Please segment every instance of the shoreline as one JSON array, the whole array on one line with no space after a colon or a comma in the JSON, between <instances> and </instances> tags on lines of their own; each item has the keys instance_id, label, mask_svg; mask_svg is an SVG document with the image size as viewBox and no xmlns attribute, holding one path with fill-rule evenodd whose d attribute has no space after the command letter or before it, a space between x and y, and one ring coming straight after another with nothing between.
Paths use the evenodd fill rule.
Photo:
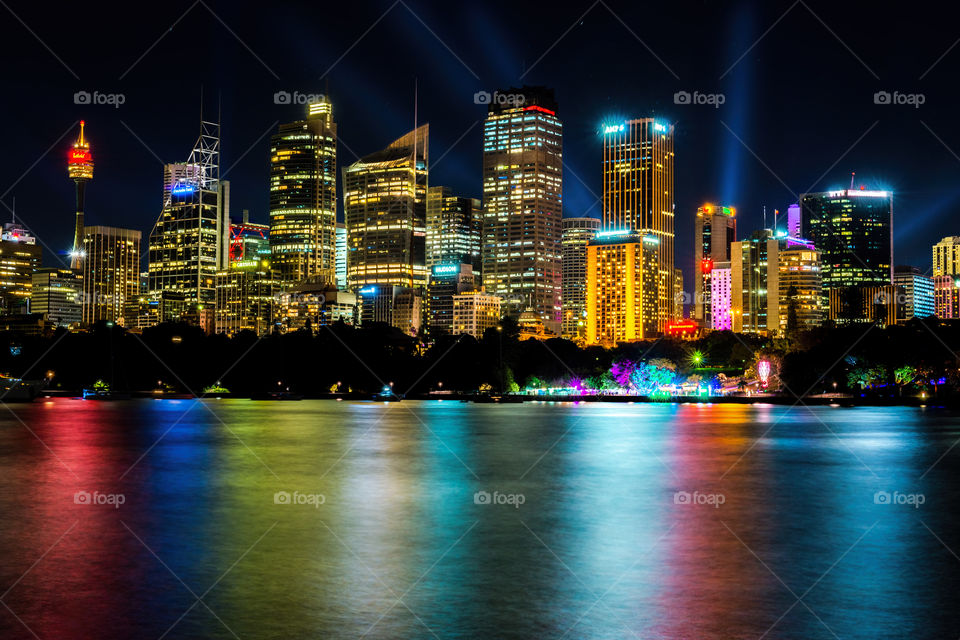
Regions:
<instances>
[{"instance_id":1,"label":"shoreline","mask_svg":"<svg viewBox=\"0 0 960 640\"><path fill-rule=\"evenodd\" d=\"M480 404L509 404L534 402L549 403L622 403L699 404L750 404L786 406L800 405L849 407L866 406L894 406L960 408L960 397L935 398L901 397L812 396L799 399L793 396L778 395L764 396L673 396L662 398L654 398L647 396L613 395L507 395L501 397L487 394L431 393L410 394L401 399L386 400L375 393L319 393L298 395L292 398L271 398L227 393L203 395L184 393L159 394L148 392L131 392L120 398L90 401L114 401L124 399L176 399L180 400L201 399L237 399L264 402L293 402L302 400L365 401L387 402L406 401L431 401L468 402ZM33 401L58 398L80 398L80 391L43 391Z\"/></svg>"}]
</instances>

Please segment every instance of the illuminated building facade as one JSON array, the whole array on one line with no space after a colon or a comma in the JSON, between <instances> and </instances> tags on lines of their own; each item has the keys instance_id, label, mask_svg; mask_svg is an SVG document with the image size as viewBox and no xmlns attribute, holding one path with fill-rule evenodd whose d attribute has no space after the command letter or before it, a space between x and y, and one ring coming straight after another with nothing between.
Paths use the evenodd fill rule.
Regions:
<instances>
[{"instance_id":1,"label":"illuminated building facade","mask_svg":"<svg viewBox=\"0 0 960 640\"><path fill-rule=\"evenodd\" d=\"M843 287L831 289L828 293L829 319L839 325L855 323L867 323L876 322L882 327L893 325L903 314L902 306L905 296L902 288L891 284L881 285L877 284L852 287Z\"/></svg>"},{"instance_id":2,"label":"illuminated building facade","mask_svg":"<svg viewBox=\"0 0 960 640\"><path fill-rule=\"evenodd\" d=\"M657 310L660 287L659 237L651 233L616 232L600 231L587 247L586 343L613 346L621 343L647 339L660 335Z\"/></svg>"},{"instance_id":3,"label":"illuminated building facade","mask_svg":"<svg viewBox=\"0 0 960 640\"><path fill-rule=\"evenodd\" d=\"M281 285L276 273L270 269L269 253L267 257L233 261L229 268L218 273L216 283L215 332L231 335L244 330L252 331L260 336L270 333L274 325Z\"/></svg>"},{"instance_id":4,"label":"illuminated building facade","mask_svg":"<svg viewBox=\"0 0 960 640\"><path fill-rule=\"evenodd\" d=\"M943 319L960 319L960 281L957 276L945 275L933 276L936 317Z\"/></svg>"},{"instance_id":5,"label":"illuminated building facade","mask_svg":"<svg viewBox=\"0 0 960 640\"><path fill-rule=\"evenodd\" d=\"M84 231L84 206L86 185L93 177L94 166L89 143L85 138L84 131L85 121L81 120L79 137L68 153L68 175L74 180L76 187L76 209L74 239L71 254L71 268L79 270L82 265L82 247Z\"/></svg>"},{"instance_id":6,"label":"illuminated building facade","mask_svg":"<svg viewBox=\"0 0 960 640\"><path fill-rule=\"evenodd\" d=\"M336 232L336 285L339 290L347 290L347 231L344 223L337 223Z\"/></svg>"},{"instance_id":7,"label":"illuminated building facade","mask_svg":"<svg viewBox=\"0 0 960 640\"><path fill-rule=\"evenodd\" d=\"M269 242L269 226L250 222L248 210L244 210L241 223L230 222L230 241L228 254L229 260L228 267L238 263L259 262L263 260L271 261L271 250Z\"/></svg>"},{"instance_id":8,"label":"illuminated building facade","mask_svg":"<svg viewBox=\"0 0 960 640\"><path fill-rule=\"evenodd\" d=\"M779 293L778 288L779 266L778 259L779 243L770 230L761 230L753 233L747 240L733 242L731 246L731 296L732 330L738 333L756 333L764 335L779 330Z\"/></svg>"},{"instance_id":9,"label":"illuminated building facade","mask_svg":"<svg viewBox=\"0 0 960 640\"><path fill-rule=\"evenodd\" d=\"M418 335L422 324L423 310L422 288L401 287L394 285L366 285L357 291L358 320L360 324L368 324L372 322L385 323L399 329L409 335Z\"/></svg>"},{"instance_id":10,"label":"illuminated building facade","mask_svg":"<svg viewBox=\"0 0 960 640\"><path fill-rule=\"evenodd\" d=\"M779 298L779 331L806 330L818 327L822 324L823 316L822 299L821 258L819 251L808 247L784 247L785 243L782 238L778 253L779 273L777 288Z\"/></svg>"},{"instance_id":11,"label":"illuminated building facade","mask_svg":"<svg viewBox=\"0 0 960 640\"><path fill-rule=\"evenodd\" d=\"M960 236L944 237L939 243L933 245L932 255L932 276L956 276L960 275Z\"/></svg>"},{"instance_id":12,"label":"illuminated building facade","mask_svg":"<svg viewBox=\"0 0 960 640\"><path fill-rule=\"evenodd\" d=\"M800 203L805 233L821 253L823 289L825 293L834 288L874 285L888 285L892 283L893 254L892 219L892 194L886 191L849 190L802 194Z\"/></svg>"},{"instance_id":13,"label":"illuminated building facade","mask_svg":"<svg viewBox=\"0 0 960 640\"><path fill-rule=\"evenodd\" d=\"M32 273L32 288L30 302L30 312L44 314L47 320L55 327L76 328L82 320L81 298L82 290L82 280L77 272L71 269L55 268L40 268Z\"/></svg>"},{"instance_id":14,"label":"illuminated building facade","mask_svg":"<svg viewBox=\"0 0 960 640\"><path fill-rule=\"evenodd\" d=\"M787 235L796 238L802 238L802 218L801 209L799 204L790 204L788 208Z\"/></svg>"},{"instance_id":15,"label":"illuminated building facade","mask_svg":"<svg viewBox=\"0 0 960 640\"><path fill-rule=\"evenodd\" d=\"M731 265L729 261L713 263L709 274L710 294L710 328L716 330L732 330L732 294Z\"/></svg>"},{"instance_id":16,"label":"illuminated building facade","mask_svg":"<svg viewBox=\"0 0 960 640\"><path fill-rule=\"evenodd\" d=\"M474 291L453 295L453 334L467 334L479 339L483 337L484 332L499 325L501 318L501 297L480 291Z\"/></svg>"},{"instance_id":17,"label":"illuminated building facade","mask_svg":"<svg viewBox=\"0 0 960 640\"><path fill-rule=\"evenodd\" d=\"M279 295L279 323L285 332L309 329L314 330L324 326L335 324L341 321L348 325L354 325L357 320L357 296L352 292L337 289L332 285L305 281Z\"/></svg>"},{"instance_id":18,"label":"illuminated building facade","mask_svg":"<svg viewBox=\"0 0 960 640\"><path fill-rule=\"evenodd\" d=\"M42 248L28 232L15 223L6 223L0 241L0 313L7 315L26 313L33 286L33 272L41 266Z\"/></svg>"},{"instance_id":19,"label":"illuminated building facade","mask_svg":"<svg viewBox=\"0 0 960 640\"><path fill-rule=\"evenodd\" d=\"M421 288L405 288L398 291L394 298L392 317L392 326L411 336L419 336L424 314L424 301Z\"/></svg>"},{"instance_id":20,"label":"illuminated building facade","mask_svg":"<svg viewBox=\"0 0 960 640\"><path fill-rule=\"evenodd\" d=\"M665 327L664 334L671 337L690 340L695 339L698 335L700 331L700 327L696 320L685 318L670 320Z\"/></svg>"},{"instance_id":21,"label":"illuminated building facade","mask_svg":"<svg viewBox=\"0 0 960 640\"><path fill-rule=\"evenodd\" d=\"M673 274L674 309L675 319L679 319L684 317L685 309L683 300L684 296L684 278L682 269L675 268Z\"/></svg>"},{"instance_id":22,"label":"illuminated building facade","mask_svg":"<svg viewBox=\"0 0 960 640\"><path fill-rule=\"evenodd\" d=\"M562 337L575 341L584 339L586 332L587 251L588 242L593 239L600 226L600 220L596 218L583 217L579 218L564 218L562 222L562 237L561 241L562 259Z\"/></svg>"},{"instance_id":23,"label":"illuminated building facade","mask_svg":"<svg viewBox=\"0 0 960 640\"><path fill-rule=\"evenodd\" d=\"M732 207L708 204L698 207L695 223L694 284L694 309L693 318L706 327L713 327L712 308L710 297L712 289L710 281L712 269L716 263L730 261L732 243L736 240L736 210Z\"/></svg>"},{"instance_id":24,"label":"illuminated building facade","mask_svg":"<svg viewBox=\"0 0 960 640\"><path fill-rule=\"evenodd\" d=\"M449 263L434 265L431 269L430 280L425 292L425 297L427 328L432 338L441 333L453 333L453 296L464 292L476 290L479 278L474 274L472 264L463 264Z\"/></svg>"},{"instance_id":25,"label":"illuminated building facade","mask_svg":"<svg viewBox=\"0 0 960 640\"><path fill-rule=\"evenodd\" d=\"M164 290L182 293L184 302L199 310L209 306L211 313L216 300L216 277L218 272L226 268L228 262L229 238L229 182L219 180L219 123L202 121L201 134L186 164L196 168L189 177L174 184L149 238L148 267L148 289L152 297L159 297Z\"/></svg>"},{"instance_id":26,"label":"illuminated building facade","mask_svg":"<svg viewBox=\"0 0 960 640\"><path fill-rule=\"evenodd\" d=\"M171 192L176 184L193 184L199 179L202 173L202 167L196 164L182 163L166 163L163 169L163 180L162 207L167 205L171 197Z\"/></svg>"},{"instance_id":27,"label":"illuminated building facade","mask_svg":"<svg viewBox=\"0 0 960 640\"><path fill-rule=\"evenodd\" d=\"M482 272L484 288L490 295L520 301L519 310L532 309L555 334L560 330L561 312L562 124L557 115L557 104L552 89L525 86L497 92L500 96L514 96L513 100L505 102L492 101L489 105L483 133L483 221Z\"/></svg>"},{"instance_id":28,"label":"illuminated building facade","mask_svg":"<svg viewBox=\"0 0 960 640\"><path fill-rule=\"evenodd\" d=\"M370 284L357 290L358 324L367 325L374 322L392 324L394 299L401 288L393 285L380 285Z\"/></svg>"},{"instance_id":29,"label":"illuminated building facade","mask_svg":"<svg viewBox=\"0 0 960 640\"><path fill-rule=\"evenodd\" d=\"M271 139L270 160L270 241L273 257L272 266L286 285L312 278L331 284L335 281L336 259L336 236L337 128L333 118L332 104L324 97L307 105L306 119L281 125Z\"/></svg>"},{"instance_id":30,"label":"illuminated building facade","mask_svg":"<svg viewBox=\"0 0 960 640\"><path fill-rule=\"evenodd\" d=\"M447 186L430 186L427 193L426 224L426 263L428 268L441 264L470 264L474 272L479 272L481 265L481 255L480 250L482 215L480 199L455 196Z\"/></svg>"},{"instance_id":31,"label":"illuminated building facade","mask_svg":"<svg viewBox=\"0 0 960 640\"><path fill-rule=\"evenodd\" d=\"M123 317L126 301L138 299L140 292L140 279L139 275L141 232L137 230L100 226L85 227L83 246L82 319L83 324L90 325L100 321L116 322Z\"/></svg>"},{"instance_id":32,"label":"illuminated building facade","mask_svg":"<svg viewBox=\"0 0 960 640\"><path fill-rule=\"evenodd\" d=\"M894 284L902 288L905 295L905 299L903 307L903 315L899 320L906 322L914 318L924 318L936 315L935 290L933 278L923 275L918 267L897 265L894 270Z\"/></svg>"},{"instance_id":33,"label":"illuminated building facade","mask_svg":"<svg viewBox=\"0 0 960 640\"><path fill-rule=\"evenodd\" d=\"M347 233L347 279L349 288L359 290L370 285L383 285L405 287L423 287L427 278L425 252L429 125L423 125L391 143L387 148L362 158L344 169L344 210Z\"/></svg>"},{"instance_id":34,"label":"illuminated building facade","mask_svg":"<svg viewBox=\"0 0 960 640\"><path fill-rule=\"evenodd\" d=\"M644 309L655 314L656 330L662 332L668 320L678 315L675 291L674 236L674 125L652 118L642 118L603 126L603 160L602 227L604 231L623 231L651 233L660 240L656 250L658 259L657 304L656 309Z\"/></svg>"}]
</instances>

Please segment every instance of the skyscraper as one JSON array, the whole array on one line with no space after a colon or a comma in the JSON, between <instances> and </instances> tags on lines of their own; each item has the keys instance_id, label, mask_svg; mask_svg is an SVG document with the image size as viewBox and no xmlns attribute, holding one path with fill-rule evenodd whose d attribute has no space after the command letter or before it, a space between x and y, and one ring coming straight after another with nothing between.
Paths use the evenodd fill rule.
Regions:
<instances>
[{"instance_id":1,"label":"skyscraper","mask_svg":"<svg viewBox=\"0 0 960 640\"><path fill-rule=\"evenodd\" d=\"M733 207L717 206L708 203L698 208L695 224L694 285L694 317L703 327L712 327L712 306L709 299L711 292L710 278L713 267L716 263L729 261L731 244L736 240L736 212Z\"/></svg>"},{"instance_id":2,"label":"skyscraper","mask_svg":"<svg viewBox=\"0 0 960 640\"><path fill-rule=\"evenodd\" d=\"M82 281L80 274L71 269L55 268L39 268L32 275L31 312L45 314L47 320L55 327L74 327L82 321L81 301Z\"/></svg>"},{"instance_id":3,"label":"skyscraper","mask_svg":"<svg viewBox=\"0 0 960 640\"><path fill-rule=\"evenodd\" d=\"M197 169L189 171L171 188L170 195L149 237L149 266L148 285L151 296L158 297L164 292L177 292L187 305L208 305L212 311L216 296L216 274L228 263L229 233L229 182L219 180L219 124L203 120L201 124L201 134L186 164Z\"/></svg>"},{"instance_id":4,"label":"skyscraper","mask_svg":"<svg viewBox=\"0 0 960 640\"><path fill-rule=\"evenodd\" d=\"M731 263L727 261L713 263L710 274L710 289L711 321L710 328L717 330L732 330L732 280Z\"/></svg>"},{"instance_id":5,"label":"skyscraper","mask_svg":"<svg viewBox=\"0 0 960 640\"><path fill-rule=\"evenodd\" d=\"M824 296L833 288L891 284L893 259L892 212L892 194L886 191L849 190L802 194L800 201L805 235L821 253Z\"/></svg>"},{"instance_id":6,"label":"skyscraper","mask_svg":"<svg viewBox=\"0 0 960 640\"><path fill-rule=\"evenodd\" d=\"M731 244L731 299L732 331L739 333L750 333L767 334L779 331L779 243L770 229L755 231L749 238Z\"/></svg>"},{"instance_id":7,"label":"skyscraper","mask_svg":"<svg viewBox=\"0 0 960 640\"><path fill-rule=\"evenodd\" d=\"M348 244L348 287L357 290L367 285L383 284L403 287L423 287L426 283L425 242L429 125L425 124L394 141L384 149L364 157L343 169L344 191L344 210Z\"/></svg>"},{"instance_id":8,"label":"skyscraper","mask_svg":"<svg viewBox=\"0 0 960 640\"><path fill-rule=\"evenodd\" d=\"M479 199L456 196L446 186L430 186L427 193L426 222L426 266L431 269L434 265L447 264L470 264L474 271L479 271L481 266L481 204Z\"/></svg>"},{"instance_id":9,"label":"skyscraper","mask_svg":"<svg viewBox=\"0 0 960 640\"><path fill-rule=\"evenodd\" d=\"M779 270L777 288L779 299L779 331L806 330L821 326L823 317L822 296L821 254L812 245L805 247L789 246L784 237L780 239L778 258Z\"/></svg>"},{"instance_id":10,"label":"skyscraper","mask_svg":"<svg viewBox=\"0 0 960 640\"><path fill-rule=\"evenodd\" d=\"M603 230L652 234L657 237L658 275L657 287L656 330L662 332L668 320L676 315L674 257L674 125L651 118L642 118L607 125L603 129L603 185L602 202Z\"/></svg>"},{"instance_id":11,"label":"skyscraper","mask_svg":"<svg viewBox=\"0 0 960 640\"><path fill-rule=\"evenodd\" d=\"M139 272L141 232L137 230L100 226L92 226L85 229L83 248L83 273L82 322L89 325L101 321L116 321L123 316L125 302L137 299L140 292L140 281Z\"/></svg>"},{"instance_id":12,"label":"skyscraper","mask_svg":"<svg viewBox=\"0 0 960 640\"><path fill-rule=\"evenodd\" d=\"M440 333L451 333L453 329L453 297L463 292L476 290L478 277L473 272L472 264L463 264L450 263L434 265L431 269L430 280L425 292L425 311L427 328L432 338L436 338Z\"/></svg>"},{"instance_id":13,"label":"skyscraper","mask_svg":"<svg viewBox=\"0 0 960 640\"><path fill-rule=\"evenodd\" d=\"M563 218L562 223L562 337L573 340L583 339L586 332L586 318L587 262L588 244L594 237L600 226L600 220L596 218L583 217L579 218Z\"/></svg>"},{"instance_id":14,"label":"skyscraper","mask_svg":"<svg viewBox=\"0 0 960 640\"><path fill-rule=\"evenodd\" d=\"M934 285L934 297L935 309L937 317L941 319L960 319L960 282L953 276L941 275L932 277Z\"/></svg>"},{"instance_id":15,"label":"skyscraper","mask_svg":"<svg viewBox=\"0 0 960 640\"><path fill-rule=\"evenodd\" d=\"M530 307L553 332L559 331L561 316L561 279L562 125L557 115L557 104L552 90L544 87L523 87L497 92L514 98L505 102L492 101L489 105L483 133L483 219L482 276L486 292L505 298L521 300L520 310Z\"/></svg>"},{"instance_id":16,"label":"skyscraper","mask_svg":"<svg viewBox=\"0 0 960 640\"><path fill-rule=\"evenodd\" d=\"M660 286L659 237L653 234L628 231L599 231L589 243L587 249L586 343L608 346L655 337L659 334L657 309Z\"/></svg>"},{"instance_id":17,"label":"skyscraper","mask_svg":"<svg viewBox=\"0 0 960 640\"><path fill-rule=\"evenodd\" d=\"M932 276L955 276L960 275L960 236L949 236L944 238L938 243L933 245Z\"/></svg>"},{"instance_id":18,"label":"skyscraper","mask_svg":"<svg viewBox=\"0 0 960 640\"><path fill-rule=\"evenodd\" d=\"M26 313L27 302L30 298L33 284L32 274L41 264L42 248L27 231L14 222L4 224L0 244L0 314L17 314ZM83 252L81 246L77 253Z\"/></svg>"},{"instance_id":19,"label":"skyscraper","mask_svg":"<svg viewBox=\"0 0 960 640\"><path fill-rule=\"evenodd\" d=\"M216 289L217 296L215 314L215 332L232 335L242 330L252 331L259 335L264 335L272 330L278 305L278 300L281 290L280 283L275 277L275 272L271 271L269 256L258 259L254 258L232 262L229 268L221 271L217 274Z\"/></svg>"},{"instance_id":20,"label":"skyscraper","mask_svg":"<svg viewBox=\"0 0 960 640\"><path fill-rule=\"evenodd\" d=\"M94 167L90 146L84 136L85 121L81 120L79 137L68 153L68 174L74 181L76 185L76 209L74 239L71 254L71 268L80 269L82 265L82 245L83 241L85 188L87 183L92 180Z\"/></svg>"},{"instance_id":21,"label":"skyscraper","mask_svg":"<svg viewBox=\"0 0 960 640\"><path fill-rule=\"evenodd\" d=\"M897 265L894 270L894 284L902 288L905 295L903 310L903 317L898 320L908 321L914 318L925 318L936 314L934 280L930 277L923 275L919 267Z\"/></svg>"},{"instance_id":22,"label":"skyscraper","mask_svg":"<svg viewBox=\"0 0 960 640\"><path fill-rule=\"evenodd\" d=\"M272 268L278 271L282 280L289 285L312 277L330 285L335 282L336 234L336 160L337 130L329 100L324 97L307 105L306 119L280 125L276 134L271 138L270 161L270 239L273 256Z\"/></svg>"}]
</instances>

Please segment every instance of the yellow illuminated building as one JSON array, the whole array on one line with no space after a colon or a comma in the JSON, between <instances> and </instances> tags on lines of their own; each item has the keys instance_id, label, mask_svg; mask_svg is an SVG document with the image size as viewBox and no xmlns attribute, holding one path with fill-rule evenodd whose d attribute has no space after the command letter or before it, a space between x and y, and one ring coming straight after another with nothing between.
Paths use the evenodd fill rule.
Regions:
<instances>
[{"instance_id":1,"label":"yellow illuminated building","mask_svg":"<svg viewBox=\"0 0 960 640\"><path fill-rule=\"evenodd\" d=\"M307 105L307 119L279 125L278 131L271 139L270 168L270 241L273 267L287 287L312 277L331 285L335 282L336 252L336 166L337 127L333 120L332 105L324 96Z\"/></svg>"},{"instance_id":2,"label":"yellow illuminated building","mask_svg":"<svg viewBox=\"0 0 960 640\"><path fill-rule=\"evenodd\" d=\"M600 232L587 246L586 343L614 346L620 343L647 339L659 335L657 311L659 287L659 237L650 233L634 233Z\"/></svg>"},{"instance_id":3,"label":"yellow illuminated building","mask_svg":"<svg viewBox=\"0 0 960 640\"><path fill-rule=\"evenodd\" d=\"M347 277L349 289L358 290L367 285L391 285L405 287L425 286L427 277L426 260L426 215L429 125L422 125L378 152L369 155L346 167L343 173L345 222L347 231Z\"/></svg>"},{"instance_id":4,"label":"yellow illuminated building","mask_svg":"<svg viewBox=\"0 0 960 640\"><path fill-rule=\"evenodd\" d=\"M141 232L137 230L100 226L86 227L83 244L82 321L86 326L101 321L118 321L122 318L125 304L140 295L140 254Z\"/></svg>"},{"instance_id":5,"label":"yellow illuminated building","mask_svg":"<svg viewBox=\"0 0 960 640\"><path fill-rule=\"evenodd\" d=\"M660 242L657 248L657 308L650 311L656 314L656 330L662 332L670 319L678 315L675 292L674 233L674 125L652 118L641 118L619 123L609 124L603 127L603 161L602 230L611 232L616 231L644 232L656 236Z\"/></svg>"}]
</instances>

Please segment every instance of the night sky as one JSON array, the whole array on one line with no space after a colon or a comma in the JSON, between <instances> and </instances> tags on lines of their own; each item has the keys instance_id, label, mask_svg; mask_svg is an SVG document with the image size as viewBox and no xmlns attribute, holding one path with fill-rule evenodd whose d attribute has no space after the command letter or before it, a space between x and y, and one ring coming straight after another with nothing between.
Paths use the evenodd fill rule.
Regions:
<instances>
[{"instance_id":1,"label":"night sky","mask_svg":"<svg viewBox=\"0 0 960 640\"><path fill-rule=\"evenodd\" d=\"M655 115L676 123L677 264L692 278L693 217L699 203L718 200L737 207L741 237L762 226L763 206L783 212L804 191L846 187L854 170L857 184L894 190L895 263L930 268L930 245L945 235L960 234L954 215L960 205L960 125L956 116L960 26L935 3L799 2L548 3L538 2L281 2L45 3L2 1L0 7L3 130L0 160L0 209L7 220L15 196L18 215L46 246L45 263L55 265L72 241L74 194L65 166L65 152L77 135L76 121L85 118L97 168L87 196L87 223L140 228L147 235L160 210L162 162L184 161L199 132L201 88L212 116L219 96L222 113L222 174L232 181L232 214L248 208L254 221L267 222L268 144L277 123L301 118L303 106L274 104L275 91L330 94L340 134L339 166L380 148L414 127L414 81L419 81L419 122L431 123L431 185L447 184L464 195L481 197L481 124L487 108L474 103L474 93L527 83L554 87L564 128L564 216L600 215L600 125L630 117ZM76 91L124 94L122 106L74 104ZM722 106L674 104L677 91L724 94ZM923 105L874 104L877 91L922 94Z\"/></svg>"}]
</instances>

